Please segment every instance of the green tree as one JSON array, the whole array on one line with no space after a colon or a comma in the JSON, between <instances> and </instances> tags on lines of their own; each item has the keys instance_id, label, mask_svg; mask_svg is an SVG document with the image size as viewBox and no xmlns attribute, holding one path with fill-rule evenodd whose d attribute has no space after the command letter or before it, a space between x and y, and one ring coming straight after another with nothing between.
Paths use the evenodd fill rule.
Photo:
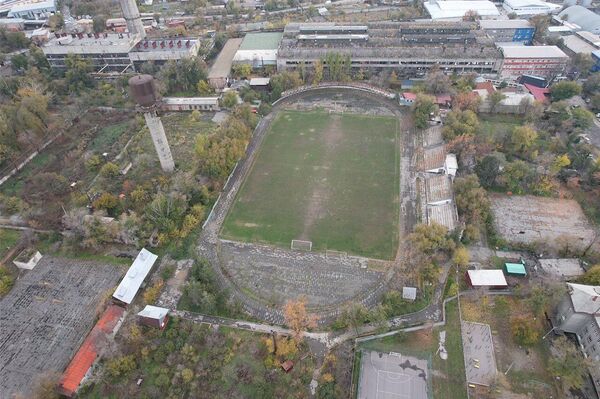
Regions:
<instances>
[{"instance_id":1,"label":"green tree","mask_svg":"<svg viewBox=\"0 0 600 399\"><path fill-rule=\"evenodd\" d=\"M582 89L585 95L591 96L595 94L600 93L600 72L595 72L589 76L583 84Z\"/></svg>"},{"instance_id":2,"label":"green tree","mask_svg":"<svg viewBox=\"0 0 600 399\"><path fill-rule=\"evenodd\" d=\"M600 286L600 264L597 264L588 269L584 275L578 279L578 283L595 286Z\"/></svg>"},{"instance_id":3,"label":"green tree","mask_svg":"<svg viewBox=\"0 0 600 399\"><path fill-rule=\"evenodd\" d=\"M444 138L448 141L460 136L472 136L476 134L479 128L479 121L476 114L470 110L463 111L451 111L447 116L443 130Z\"/></svg>"},{"instance_id":4,"label":"green tree","mask_svg":"<svg viewBox=\"0 0 600 399\"><path fill-rule=\"evenodd\" d=\"M425 81L425 88L427 92L433 94L437 94L448 93L451 86L451 82L449 77L438 68L433 68L427 75Z\"/></svg>"},{"instance_id":5,"label":"green tree","mask_svg":"<svg viewBox=\"0 0 600 399\"><path fill-rule=\"evenodd\" d=\"M118 378L126 376L136 369L137 365L135 359L135 355L128 355L114 358L108 361L106 365L106 369L110 375L114 378Z\"/></svg>"},{"instance_id":6,"label":"green tree","mask_svg":"<svg viewBox=\"0 0 600 399\"><path fill-rule=\"evenodd\" d=\"M272 94L272 98L275 99L279 98L284 91L293 89L302 85L303 83L299 73L296 71L285 71L272 76L270 81Z\"/></svg>"},{"instance_id":7,"label":"green tree","mask_svg":"<svg viewBox=\"0 0 600 399\"><path fill-rule=\"evenodd\" d=\"M32 131L39 136L44 136L47 130L48 108L49 96L45 94L41 88L35 84L31 84L18 89L15 98L15 121L19 130L27 130Z\"/></svg>"},{"instance_id":8,"label":"green tree","mask_svg":"<svg viewBox=\"0 0 600 399\"><path fill-rule=\"evenodd\" d=\"M554 102L568 99L572 97L581 93L582 88L577 82L571 81L561 81L554 84L550 87L551 100Z\"/></svg>"},{"instance_id":9,"label":"green tree","mask_svg":"<svg viewBox=\"0 0 600 399\"><path fill-rule=\"evenodd\" d=\"M25 54L16 54L11 57L11 66L14 71L17 72L23 71L27 69L29 64L29 60Z\"/></svg>"},{"instance_id":10,"label":"green tree","mask_svg":"<svg viewBox=\"0 0 600 399\"><path fill-rule=\"evenodd\" d=\"M490 112L495 112L497 107L506 97L506 95L499 91L495 91L489 96L490 106Z\"/></svg>"},{"instance_id":11,"label":"green tree","mask_svg":"<svg viewBox=\"0 0 600 399\"><path fill-rule=\"evenodd\" d=\"M511 148L516 152L522 155L526 155L533 149L538 138L538 133L532 126L526 125L524 126L518 126L514 128L511 134L510 140Z\"/></svg>"},{"instance_id":12,"label":"green tree","mask_svg":"<svg viewBox=\"0 0 600 399\"><path fill-rule=\"evenodd\" d=\"M92 70L91 61L74 54L69 54L65 59L65 64L66 68L65 77L66 82L71 92L77 93L87 88L90 88L94 86L94 81L91 75Z\"/></svg>"},{"instance_id":13,"label":"green tree","mask_svg":"<svg viewBox=\"0 0 600 399\"><path fill-rule=\"evenodd\" d=\"M547 33L547 30L550 24L551 18L549 15L543 15L539 14L541 15L536 15L532 17L529 21L533 25L535 29L534 40L540 42L542 42Z\"/></svg>"},{"instance_id":14,"label":"green tree","mask_svg":"<svg viewBox=\"0 0 600 399\"><path fill-rule=\"evenodd\" d=\"M210 292L204 284L198 281L192 281L185 286L185 292L186 296L191 302L198 312L206 314L214 314L216 311L216 298L214 294Z\"/></svg>"},{"instance_id":15,"label":"green tree","mask_svg":"<svg viewBox=\"0 0 600 399\"><path fill-rule=\"evenodd\" d=\"M432 254L438 251L452 251L455 246L454 241L447 236L448 231L445 227L435 223L429 225L425 224L420 224L416 225L413 232L409 236L409 241L421 252L425 254Z\"/></svg>"},{"instance_id":16,"label":"green tree","mask_svg":"<svg viewBox=\"0 0 600 399\"><path fill-rule=\"evenodd\" d=\"M555 174L559 173L562 169L570 165L572 163L571 162L567 154L563 154L561 155L557 155L554 159L550 168L551 172Z\"/></svg>"},{"instance_id":17,"label":"green tree","mask_svg":"<svg viewBox=\"0 0 600 399\"><path fill-rule=\"evenodd\" d=\"M239 78L243 77L247 77L251 75L252 73L252 66L249 64L243 63L241 64L235 64L232 69L233 70L233 74L234 76Z\"/></svg>"},{"instance_id":18,"label":"green tree","mask_svg":"<svg viewBox=\"0 0 600 399\"><path fill-rule=\"evenodd\" d=\"M472 174L464 177L456 178L454 183L455 199L458 211L468 224L480 225L487 219L490 214L490 203L485 190L480 185L478 177Z\"/></svg>"},{"instance_id":19,"label":"green tree","mask_svg":"<svg viewBox=\"0 0 600 399\"><path fill-rule=\"evenodd\" d=\"M100 175L103 177L108 178L112 178L116 177L120 174L120 170L119 166L111 162L106 162L108 163L104 164L100 170Z\"/></svg>"},{"instance_id":20,"label":"green tree","mask_svg":"<svg viewBox=\"0 0 600 399\"><path fill-rule=\"evenodd\" d=\"M482 186L486 188L490 188L494 186L498 177L500 174L500 170L501 164L498 157L491 155L487 155L478 162L475 167L475 172L477 175Z\"/></svg>"},{"instance_id":21,"label":"green tree","mask_svg":"<svg viewBox=\"0 0 600 399\"><path fill-rule=\"evenodd\" d=\"M322 81L324 68L322 60L318 60L314 62L314 71L313 80L312 84L316 86L317 85Z\"/></svg>"},{"instance_id":22,"label":"green tree","mask_svg":"<svg viewBox=\"0 0 600 399\"><path fill-rule=\"evenodd\" d=\"M207 96L213 94L214 94L214 90L206 80L200 80L197 85L197 91L199 95L203 96Z\"/></svg>"},{"instance_id":23,"label":"green tree","mask_svg":"<svg viewBox=\"0 0 600 399\"><path fill-rule=\"evenodd\" d=\"M503 171L502 177L508 190L516 194L522 194L528 191L535 178L534 172L529 164L521 160L516 160L506 165Z\"/></svg>"},{"instance_id":24,"label":"green tree","mask_svg":"<svg viewBox=\"0 0 600 399\"><path fill-rule=\"evenodd\" d=\"M342 314L342 318L348 325L354 329L356 334L358 334L358 329L368 320L369 312L363 304L359 303L352 303L343 310Z\"/></svg>"},{"instance_id":25,"label":"green tree","mask_svg":"<svg viewBox=\"0 0 600 399\"><path fill-rule=\"evenodd\" d=\"M98 15L93 17L93 31L96 33L101 33L105 31L106 27L106 18L102 15Z\"/></svg>"},{"instance_id":26,"label":"green tree","mask_svg":"<svg viewBox=\"0 0 600 399\"><path fill-rule=\"evenodd\" d=\"M582 53L576 53L572 59L572 64L579 72L582 77L585 77L589 75L590 71L594 64L594 60L590 54Z\"/></svg>"},{"instance_id":27,"label":"green tree","mask_svg":"<svg viewBox=\"0 0 600 399\"><path fill-rule=\"evenodd\" d=\"M415 127L420 129L424 129L428 126L428 122L431 115L438 112L438 108L433 97L421 94L417 94L417 97L412 107L414 117L414 121Z\"/></svg>"},{"instance_id":28,"label":"green tree","mask_svg":"<svg viewBox=\"0 0 600 399\"><path fill-rule=\"evenodd\" d=\"M106 210L110 212L117 208L119 204L118 198L114 195L107 192L103 192L93 203L94 208L98 209L102 209Z\"/></svg>"},{"instance_id":29,"label":"green tree","mask_svg":"<svg viewBox=\"0 0 600 399\"><path fill-rule=\"evenodd\" d=\"M542 316L546 307L548 303L549 297L548 293L542 288L538 286L533 288L528 298L528 302L533 311L536 316Z\"/></svg>"},{"instance_id":30,"label":"green tree","mask_svg":"<svg viewBox=\"0 0 600 399\"><path fill-rule=\"evenodd\" d=\"M521 316L515 317L511 320L511 330L514 338L516 342L520 345L527 346L531 346L538 342L540 337L538 332L530 315Z\"/></svg>"},{"instance_id":31,"label":"green tree","mask_svg":"<svg viewBox=\"0 0 600 399\"><path fill-rule=\"evenodd\" d=\"M236 92L232 90L230 90L224 94L221 100L221 103L223 107L228 108L233 108L238 102L238 96Z\"/></svg>"},{"instance_id":32,"label":"green tree","mask_svg":"<svg viewBox=\"0 0 600 399\"><path fill-rule=\"evenodd\" d=\"M549 362L548 370L555 378L559 379L560 383L565 391L571 389L577 389L582 387L588 373L589 360L583 357L576 345L571 342L565 337L561 336L553 341L553 345L558 353L558 356L552 356Z\"/></svg>"},{"instance_id":33,"label":"green tree","mask_svg":"<svg viewBox=\"0 0 600 399\"><path fill-rule=\"evenodd\" d=\"M455 265L459 267L464 268L468 265L470 259L470 255L468 250L465 246L460 246L455 249L452 260Z\"/></svg>"},{"instance_id":34,"label":"green tree","mask_svg":"<svg viewBox=\"0 0 600 399\"><path fill-rule=\"evenodd\" d=\"M583 108L575 108L571 110L571 117L573 121L574 126L585 130L589 128L593 125L594 121L594 114L587 110Z\"/></svg>"},{"instance_id":35,"label":"green tree","mask_svg":"<svg viewBox=\"0 0 600 399\"><path fill-rule=\"evenodd\" d=\"M3 28L0 28L0 51L8 53L17 50L26 48L30 45L30 41L28 40L23 32L10 32Z\"/></svg>"}]
</instances>

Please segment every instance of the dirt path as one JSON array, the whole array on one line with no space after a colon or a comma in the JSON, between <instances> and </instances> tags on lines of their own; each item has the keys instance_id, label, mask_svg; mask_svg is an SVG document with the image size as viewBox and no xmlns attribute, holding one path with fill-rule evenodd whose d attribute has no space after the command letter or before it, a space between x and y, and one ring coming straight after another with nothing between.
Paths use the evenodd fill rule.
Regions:
<instances>
[{"instance_id":1,"label":"dirt path","mask_svg":"<svg viewBox=\"0 0 600 399\"><path fill-rule=\"evenodd\" d=\"M328 182L328 171L332 166L331 157L339 143L343 138L343 131L341 121L341 115L333 114L331 121L319 139L323 140L325 148L322 167L319 165L314 176L315 180L312 193L307 206L304 217L303 231L299 239L310 241L310 231L316 221L325 216L328 212L327 205L330 194Z\"/></svg>"}]
</instances>

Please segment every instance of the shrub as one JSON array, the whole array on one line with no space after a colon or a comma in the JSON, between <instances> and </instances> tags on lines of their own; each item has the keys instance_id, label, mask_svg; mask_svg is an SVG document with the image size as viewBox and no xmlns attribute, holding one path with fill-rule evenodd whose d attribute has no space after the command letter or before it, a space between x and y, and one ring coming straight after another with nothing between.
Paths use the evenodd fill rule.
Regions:
<instances>
[{"instance_id":1,"label":"shrub","mask_svg":"<svg viewBox=\"0 0 600 399\"><path fill-rule=\"evenodd\" d=\"M120 168L115 164L111 162L109 162L102 166L100 170L100 175L103 177L108 178L112 178L118 176L120 173Z\"/></svg>"}]
</instances>

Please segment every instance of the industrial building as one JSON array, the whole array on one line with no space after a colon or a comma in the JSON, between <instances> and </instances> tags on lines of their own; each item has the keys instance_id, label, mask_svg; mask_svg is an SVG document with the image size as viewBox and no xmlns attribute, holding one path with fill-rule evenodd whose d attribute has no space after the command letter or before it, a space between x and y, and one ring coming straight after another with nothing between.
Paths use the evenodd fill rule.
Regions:
<instances>
[{"instance_id":1,"label":"industrial building","mask_svg":"<svg viewBox=\"0 0 600 399\"><path fill-rule=\"evenodd\" d=\"M5 16L9 18L19 18L31 20L45 19L56 12L56 0L18 0L16 1L5 1L0 4L0 16Z\"/></svg>"},{"instance_id":2,"label":"industrial building","mask_svg":"<svg viewBox=\"0 0 600 399\"><path fill-rule=\"evenodd\" d=\"M563 37L564 46L570 54L591 54L595 51L600 49L600 36L586 31L579 31L572 35L568 35Z\"/></svg>"},{"instance_id":3,"label":"industrial building","mask_svg":"<svg viewBox=\"0 0 600 399\"><path fill-rule=\"evenodd\" d=\"M278 51L277 64L278 71L294 69L303 64L310 66L318 60L324 60L328 54L336 53L350 58L350 67L354 69L393 70L401 76L424 76L433 65L437 65L446 73L464 73L497 74L501 64L501 55L491 39L473 23L461 22L430 22L373 22L366 25L349 25L329 23L309 24L292 23L287 25Z\"/></svg>"},{"instance_id":4,"label":"industrial building","mask_svg":"<svg viewBox=\"0 0 600 399\"><path fill-rule=\"evenodd\" d=\"M425 8L433 20L456 21L460 21L469 13L475 13L482 19L499 17L500 14L496 6L493 2L485 0L478 0L474 1L468 0L429 0L423 4Z\"/></svg>"},{"instance_id":5,"label":"industrial building","mask_svg":"<svg viewBox=\"0 0 600 399\"><path fill-rule=\"evenodd\" d=\"M150 252L143 248L140 252L116 289L113 295L113 299L119 304L129 305L133 301L158 257L158 256Z\"/></svg>"},{"instance_id":6,"label":"industrial building","mask_svg":"<svg viewBox=\"0 0 600 399\"><path fill-rule=\"evenodd\" d=\"M267 32L265 33L249 33L245 35L233 59L233 64L250 64L254 68L260 68L269 65L276 65L278 48L283 35L281 32Z\"/></svg>"},{"instance_id":7,"label":"industrial building","mask_svg":"<svg viewBox=\"0 0 600 399\"><path fill-rule=\"evenodd\" d=\"M71 54L90 60L94 73L116 73L135 72L141 64L151 61L159 65L171 60L178 60L183 58L196 56L200 47L200 42L199 38L183 37L161 38L146 39L146 33L135 0L121 0L120 2L127 28L127 32L119 33L89 33L57 34L42 47L42 49L53 69L64 69L67 56Z\"/></svg>"},{"instance_id":8,"label":"industrial building","mask_svg":"<svg viewBox=\"0 0 600 399\"><path fill-rule=\"evenodd\" d=\"M492 38L497 43L519 43L527 45L531 44L535 31L535 27L533 27L529 21L522 19L516 19L512 20L481 20L479 23L482 30Z\"/></svg>"},{"instance_id":9,"label":"industrial building","mask_svg":"<svg viewBox=\"0 0 600 399\"><path fill-rule=\"evenodd\" d=\"M547 2L540 0L505 0L503 3L503 7L509 15L513 13L520 17L527 17L537 15L551 14L559 12L562 7L561 5Z\"/></svg>"},{"instance_id":10,"label":"industrial building","mask_svg":"<svg viewBox=\"0 0 600 399\"><path fill-rule=\"evenodd\" d=\"M208 82L213 88L222 89L227 85L232 66L234 56L239 48L243 39L239 38L233 38L235 39L230 39L226 42L209 71L208 76Z\"/></svg>"},{"instance_id":11,"label":"industrial building","mask_svg":"<svg viewBox=\"0 0 600 399\"><path fill-rule=\"evenodd\" d=\"M504 57L500 73L501 78L516 78L523 75L531 75L545 77L554 77L562 74L565 72L569 58L565 53L556 46L501 46Z\"/></svg>"},{"instance_id":12,"label":"industrial building","mask_svg":"<svg viewBox=\"0 0 600 399\"><path fill-rule=\"evenodd\" d=\"M219 97L163 97L160 104L160 108L164 111L192 111L196 110L201 111L220 111L219 102Z\"/></svg>"},{"instance_id":13,"label":"industrial building","mask_svg":"<svg viewBox=\"0 0 600 399\"><path fill-rule=\"evenodd\" d=\"M566 8L557 15L557 21L566 22L578 26L580 30L588 31L595 34L600 34L600 15L584 7L578 5L574 5Z\"/></svg>"}]
</instances>

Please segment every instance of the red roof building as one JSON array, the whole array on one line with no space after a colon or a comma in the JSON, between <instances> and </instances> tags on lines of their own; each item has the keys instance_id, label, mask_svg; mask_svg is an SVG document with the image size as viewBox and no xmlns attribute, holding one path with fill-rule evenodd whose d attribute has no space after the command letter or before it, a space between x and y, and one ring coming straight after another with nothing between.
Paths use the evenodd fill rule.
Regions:
<instances>
[{"instance_id":1,"label":"red roof building","mask_svg":"<svg viewBox=\"0 0 600 399\"><path fill-rule=\"evenodd\" d=\"M73 397L78 389L82 381L100 354L104 344L113 333L117 330L124 315L125 309L116 305L112 305L107 308L89 334L67 367L62 376L58 386L59 393L68 397Z\"/></svg>"},{"instance_id":2,"label":"red roof building","mask_svg":"<svg viewBox=\"0 0 600 399\"><path fill-rule=\"evenodd\" d=\"M490 95L496 91L495 87L494 86L491 82L487 81L483 82L476 83L475 90L485 90L489 93L487 94Z\"/></svg>"},{"instance_id":3,"label":"red roof building","mask_svg":"<svg viewBox=\"0 0 600 399\"><path fill-rule=\"evenodd\" d=\"M550 89L548 88L542 88L535 86L531 84L525 83L524 85L527 90L533 95L535 100L538 101L543 102L547 102L549 99L550 93Z\"/></svg>"}]
</instances>

